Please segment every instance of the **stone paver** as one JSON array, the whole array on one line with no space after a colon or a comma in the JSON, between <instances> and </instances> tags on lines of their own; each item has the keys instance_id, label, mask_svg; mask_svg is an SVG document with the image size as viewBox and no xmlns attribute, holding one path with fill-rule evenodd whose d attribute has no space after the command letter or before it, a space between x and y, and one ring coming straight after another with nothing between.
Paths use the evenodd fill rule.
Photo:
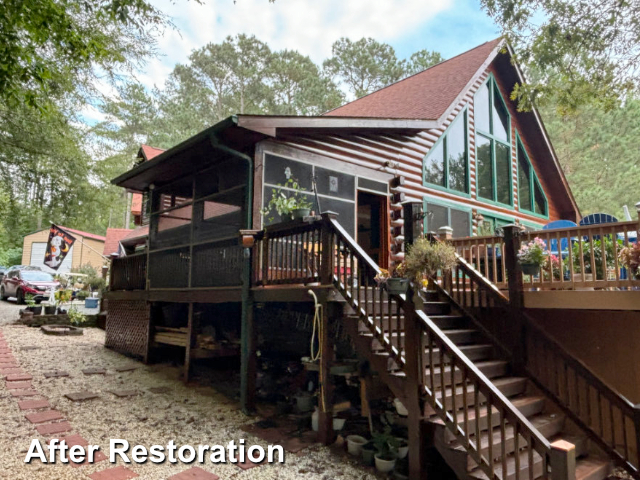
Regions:
<instances>
[{"instance_id":1,"label":"stone paver","mask_svg":"<svg viewBox=\"0 0 640 480\"><path fill-rule=\"evenodd\" d=\"M11 368L18 368L18 365L15 360L14 361L6 363L0 363L0 369Z\"/></svg>"},{"instance_id":2,"label":"stone paver","mask_svg":"<svg viewBox=\"0 0 640 480\"><path fill-rule=\"evenodd\" d=\"M94 464L108 459L108 457L101 451L96 451L94 454L94 458L92 463L90 464ZM71 467L76 468L82 467L83 466L89 464L89 458L87 454L83 462L78 463L70 462Z\"/></svg>"},{"instance_id":3,"label":"stone paver","mask_svg":"<svg viewBox=\"0 0 640 480\"><path fill-rule=\"evenodd\" d=\"M115 368L115 371L118 372L126 372L135 370L139 368L138 366L133 365L131 366L119 367Z\"/></svg>"},{"instance_id":4,"label":"stone paver","mask_svg":"<svg viewBox=\"0 0 640 480\"><path fill-rule=\"evenodd\" d=\"M41 412L33 413L25 415L26 419L33 424L37 424L49 422L57 420L61 420L65 418L61 413L55 410L49 410Z\"/></svg>"},{"instance_id":5,"label":"stone paver","mask_svg":"<svg viewBox=\"0 0 640 480\"><path fill-rule=\"evenodd\" d=\"M69 447L77 445L86 446L90 443L81 436L77 434L74 434L61 437L53 437L60 442L64 441Z\"/></svg>"},{"instance_id":6,"label":"stone paver","mask_svg":"<svg viewBox=\"0 0 640 480\"><path fill-rule=\"evenodd\" d=\"M82 372L85 375L106 374L106 369L102 368L89 368L87 369L83 369Z\"/></svg>"},{"instance_id":7,"label":"stone paver","mask_svg":"<svg viewBox=\"0 0 640 480\"><path fill-rule=\"evenodd\" d=\"M266 460L261 461L263 462L256 463L252 462L247 459L246 458L245 462L237 462L236 465L243 470L248 470L252 468L260 466L266 462Z\"/></svg>"},{"instance_id":8,"label":"stone paver","mask_svg":"<svg viewBox=\"0 0 640 480\"><path fill-rule=\"evenodd\" d=\"M45 378L52 378L65 377L69 377L69 373L68 372L60 371L53 371L49 372L45 372L44 375Z\"/></svg>"},{"instance_id":9,"label":"stone paver","mask_svg":"<svg viewBox=\"0 0 640 480\"><path fill-rule=\"evenodd\" d=\"M122 466L112 468L96 472L88 476L93 480L127 480L140 476L132 471Z\"/></svg>"},{"instance_id":10,"label":"stone paver","mask_svg":"<svg viewBox=\"0 0 640 480\"><path fill-rule=\"evenodd\" d=\"M64 396L69 399L73 401L82 401L97 398L100 396L98 394L86 391L81 391L83 392L77 392L66 394Z\"/></svg>"},{"instance_id":11,"label":"stone paver","mask_svg":"<svg viewBox=\"0 0 640 480\"><path fill-rule=\"evenodd\" d=\"M64 421L64 422L45 424L36 426L36 430L42 435L50 435L58 433L66 432L72 430L72 425L68 422Z\"/></svg>"},{"instance_id":12,"label":"stone paver","mask_svg":"<svg viewBox=\"0 0 640 480\"><path fill-rule=\"evenodd\" d=\"M9 382L10 381L23 381L32 380L33 377L29 374L23 373L17 373L19 374L15 374L7 375L5 379Z\"/></svg>"},{"instance_id":13,"label":"stone paver","mask_svg":"<svg viewBox=\"0 0 640 480\"><path fill-rule=\"evenodd\" d=\"M140 394L140 392L136 390L114 390L109 392L111 393L118 397L124 397L135 396Z\"/></svg>"},{"instance_id":14,"label":"stone paver","mask_svg":"<svg viewBox=\"0 0 640 480\"><path fill-rule=\"evenodd\" d=\"M31 389L32 385L31 386L31 381L7 381L5 385L8 390L14 390Z\"/></svg>"},{"instance_id":15,"label":"stone paver","mask_svg":"<svg viewBox=\"0 0 640 480\"><path fill-rule=\"evenodd\" d=\"M30 389L28 390L14 390L10 391L12 397L18 397L35 396L40 394L35 390Z\"/></svg>"},{"instance_id":16,"label":"stone paver","mask_svg":"<svg viewBox=\"0 0 640 480\"><path fill-rule=\"evenodd\" d=\"M18 406L20 410L28 410L46 408L50 407L48 400L26 400L18 402Z\"/></svg>"},{"instance_id":17,"label":"stone paver","mask_svg":"<svg viewBox=\"0 0 640 480\"><path fill-rule=\"evenodd\" d=\"M22 369L18 368L7 368L3 369L0 369L0 375L4 377L8 376L9 375L21 374L25 373Z\"/></svg>"},{"instance_id":18,"label":"stone paver","mask_svg":"<svg viewBox=\"0 0 640 480\"><path fill-rule=\"evenodd\" d=\"M198 467L193 467L189 469L175 475L171 476L168 480L218 480L220 477L212 473L206 471Z\"/></svg>"}]
</instances>

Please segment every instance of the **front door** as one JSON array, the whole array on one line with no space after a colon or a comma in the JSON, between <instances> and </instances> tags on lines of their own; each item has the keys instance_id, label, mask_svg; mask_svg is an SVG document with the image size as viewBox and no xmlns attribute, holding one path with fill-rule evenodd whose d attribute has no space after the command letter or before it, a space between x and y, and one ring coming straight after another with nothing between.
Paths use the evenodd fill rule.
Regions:
<instances>
[{"instance_id":1,"label":"front door","mask_svg":"<svg viewBox=\"0 0 640 480\"><path fill-rule=\"evenodd\" d=\"M362 191L358 191L357 198L357 242L370 257L382 268L388 268L389 258L389 229L388 198L384 195L378 195Z\"/></svg>"}]
</instances>

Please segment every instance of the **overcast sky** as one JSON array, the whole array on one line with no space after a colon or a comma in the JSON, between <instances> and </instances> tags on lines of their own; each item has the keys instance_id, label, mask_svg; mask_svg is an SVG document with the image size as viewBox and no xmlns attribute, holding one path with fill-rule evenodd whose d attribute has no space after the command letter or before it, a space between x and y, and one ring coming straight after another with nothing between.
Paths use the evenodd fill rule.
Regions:
<instances>
[{"instance_id":1,"label":"overcast sky","mask_svg":"<svg viewBox=\"0 0 640 480\"><path fill-rule=\"evenodd\" d=\"M161 87L176 63L184 63L192 50L211 42L221 42L226 36L241 33L252 34L269 45L274 50L293 49L310 56L316 63L320 63L331 54L331 44L341 37L347 37L355 41L366 36L391 44L400 58L407 58L414 52L423 48L439 51L446 59L499 36L499 30L480 8L479 0L278 0L274 3L264 0L222 0L203 0L200 4L193 0L151 0L154 4L169 16L177 28L167 30L159 43L160 57L149 61L137 78L149 88ZM103 116L91 107L84 116L91 124Z\"/></svg>"}]
</instances>

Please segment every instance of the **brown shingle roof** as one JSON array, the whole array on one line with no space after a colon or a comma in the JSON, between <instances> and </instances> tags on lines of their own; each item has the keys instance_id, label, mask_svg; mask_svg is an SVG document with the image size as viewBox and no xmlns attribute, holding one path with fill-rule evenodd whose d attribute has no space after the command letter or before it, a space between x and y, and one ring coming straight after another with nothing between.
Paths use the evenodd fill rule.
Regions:
<instances>
[{"instance_id":1,"label":"brown shingle roof","mask_svg":"<svg viewBox=\"0 0 640 480\"><path fill-rule=\"evenodd\" d=\"M128 229L124 229L108 228L107 230L106 239L103 251L103 255L108 256L114 253L118 253L119 249L119 241L129 234L132 230Z\"/></svg>"},{"instance_id":2,"label":"brown shingle roof","mask_svg":"<svg viewBox=\"0 0 640 480\"><path fill-rule=\"evenodd\" d=\"M143 144L142 143L140 150L145 161L148 161L164 152L166 150L147 145Z\"/></svg>"},{"instance_id":3,"label":"brown shingle roof","mask_svg":"<svg viewBox=\"0 0 640 480\"><path fill-rule=\"evenodd\" d=\"M502 39L498 38L436 65L331 111L327 112L324 116L369 117L395 119L408 119L437 120L443 115L475 75L494 49L499 45Z\"/></svg>"}]
</instances>

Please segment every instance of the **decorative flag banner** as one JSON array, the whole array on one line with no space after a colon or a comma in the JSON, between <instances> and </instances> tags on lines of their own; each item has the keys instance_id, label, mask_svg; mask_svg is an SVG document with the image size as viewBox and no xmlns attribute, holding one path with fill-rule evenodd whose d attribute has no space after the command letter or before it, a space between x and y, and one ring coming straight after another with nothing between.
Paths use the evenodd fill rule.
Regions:
<instances>
[{"instance_id":1,"label":"decorative flag banner","mask_svg":"<svg viewBox=\"0 0 640 480\"><path fill-rule=\"evenodd\" d=\"M51 224L49 237L45 254L44 264L55 270L57 270L62 263L68 253L76 240L76 238L53 224Z\"/></svg>"}]
</instances>

